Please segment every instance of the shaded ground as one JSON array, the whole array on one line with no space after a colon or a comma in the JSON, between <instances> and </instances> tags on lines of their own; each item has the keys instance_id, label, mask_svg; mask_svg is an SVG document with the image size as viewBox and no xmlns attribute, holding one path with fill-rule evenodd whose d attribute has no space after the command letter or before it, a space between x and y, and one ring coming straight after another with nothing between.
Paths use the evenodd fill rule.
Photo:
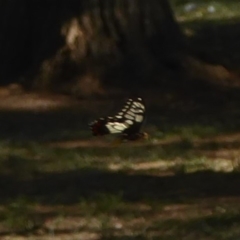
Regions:
<instances>
[{"instance_id":1,"label":"shaded ground","mask_svg":"<svg viewBox=\"0 0 240 240\"><path fill-rule=\"evenodd\" d=\"M0 234L3 239L160 239L173 239L178 236L182 239L239 239L239 210L238 203L240 198L239 153L239 136L240 132L238 102L234 99L221 105L210 104L204 101L198 102L193 99L191 103L188 96L184 97L175 95L162 94L162 101L158 101L158 94L148 97L148 120L144 129L151 134L151 139L146 142L112 146L113 137L99 138L92 138L86 124L102 112L115 112L116 103L111 103L106 99L98 100L69 100L58 96L44 97L35 93L33 99L30 94L20 96L16 104L20 103L21 99L28 100L28 104L36 98L41 99L44 106L50 99L62 103L57 106L50 104L50 111L38 105L35 109L7 110L3 108L0 115L1 126L0 147L0 166ZM9 233L15 233L16 236L9 237ZM219 98L216 92L214 99Z\"/></svg>"}]
</instances>

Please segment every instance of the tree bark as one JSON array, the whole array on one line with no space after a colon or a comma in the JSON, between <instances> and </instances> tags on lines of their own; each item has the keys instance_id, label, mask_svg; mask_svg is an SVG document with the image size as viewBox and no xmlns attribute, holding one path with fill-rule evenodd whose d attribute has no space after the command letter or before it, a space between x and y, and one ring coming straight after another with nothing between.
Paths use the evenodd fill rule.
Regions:
<instances>
[{"instance_id":1,"label":"tree bark","mask_svg":"<svg viewBox=\"0 0 240 240\"><path fill-rule=\"evenodd\" d=\"M29 84L38 87L64 91L74 91L81 94L100 93L102 85L109 86L133 86L159 82L156 78L160 72L166 73L181 64L180 58L184 48L184 39L174 18L168 0L61 0L21 0L0 0L2 14L0 20L1 38L0 36L1 84L23 76Z\"/></svg>"}]
</instances>

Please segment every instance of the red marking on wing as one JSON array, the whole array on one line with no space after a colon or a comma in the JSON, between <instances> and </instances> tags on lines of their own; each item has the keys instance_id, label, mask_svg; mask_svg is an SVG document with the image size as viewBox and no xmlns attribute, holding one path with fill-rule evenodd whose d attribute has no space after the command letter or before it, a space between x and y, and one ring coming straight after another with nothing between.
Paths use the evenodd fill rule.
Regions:
<instances>
[{"instance_id":1,"label":"red marking on wing","mask_svg":"<svg viewBox=\"0 0 240 240\"><path fill-rule=\"evenodd\" d=\"M105 121L101 120L98 120L91 125L92 134L95 136L103 135L107 134L105 126Z\"/></svg>"},{"instance_id":2,"label":"red marking on wing","mask_svg":"<svg viewBox=\"0 0 240 240\"><path fill-rule=\"evenodd\" d=\"M101 126L102 125L98 122L100 121L97 122L92 125L92 131L93 135L101 135L99 130Z\"/></svg>"}]
</instances>

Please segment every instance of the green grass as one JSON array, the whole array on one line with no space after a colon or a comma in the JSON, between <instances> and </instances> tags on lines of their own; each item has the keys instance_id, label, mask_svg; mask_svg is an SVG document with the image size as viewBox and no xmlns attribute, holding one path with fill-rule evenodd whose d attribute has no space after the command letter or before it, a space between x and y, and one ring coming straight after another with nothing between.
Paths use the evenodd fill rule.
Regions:
<instances>
[{"instance_id":1,"label":"green grass","mask_svg":"<svg viewBox=\"0 0 240 240\"><path fill-rule=\"evenodd\" d=\"M149 106L148 119L145 129L152 137L142 144L124 143L118 146L112 146L113 137L93 138L87 130L87 122L94 118L95 114L79 109L63 110L39 113L29 112L1 112L0 163L0 234L4 236L23 234L27 238L41 235L43 240L49 237L60 239L65 233L72 239L88 239L84 233L95 234L97 239L160 239L225 239L238 239L239 231L235 222L239 213L239 150L240 142L235 135L239 133L239 113L238 98L233 98L230 107L226 104L215 107L215 103L195 102L193 110L185 111L184 106L188 99L182 99L181 107L173 108L162 101ZM226 217L230 223L226 227ZM101 104L108 105L108 100Z\"/></svg>"},{"instance_id":2,"label":"green grass","mask_svg":"<svg viewBox=\"0 0 240 240\"><path fill-rule=\"evenodd\" d=\"M37 219L34 213L34 209L31 202L27 202L29 201L23 197L18 197L5 206L4 212L2 218L2 222L4 226L14 232L24 233L27 232L31 231L36 228L40 227L42 223Z\"/></svg>"},{"instance_id":3,"label":"green grass","mask_svg":"<svg viewBox=\"0 0 240 240\"><path fill-rule=\"evenodd\" d=\"M204 1L198 0L200 1L185 1L171 0L170 2L172 3L176 16L183 21L190 21L202 19L205 21L206 20L227 20L240 17L240 14L238 10L240 6L240 3L237 1L225 1L227 0L219 1L211 1L213 0ZM194 6L191 8L187 8L190 3Z\"/></svg>"},{"instance_id":4,"label":"green grass","mask_svg":"<svg viewBox=\"0 0 240 240\"><path fill-rule=\"evenodd\" d=\"M238 221L239 209L238 205L239 167L238 153L236 149L238 143L235 138L227 142L223 140L218 141L218 137L237 132L229 122L224 120L219 124L217 119L208 117L209 126L200 117L198 122L192 122L179 117L177 123L171 115L167 116L170 121L162 129L158 126L157 114L152 122L153 126L148 126L153 138L139 145L125 143L115 147L111 146L112 138L101 138L101 145L85 131L76 133L67 120L73 121L68 112L63 111L56 114L52 114L49 119L41 116L39 122L34 123L41 128L31 132L27 130L31 117L30 113L25 119L25 123L16 124L16 132L3 132L0 144L0 185L1 189L0 230L4 236L12 233L35 237L40 231L43 237L61 237L61 234L67 234L73 238L86 232L90 234L95 234L101 239L160 239L206 239L239 239ZM58 118L66 119L66 124L58 126L59 133L54 137L57 128L52 127ZM227 148L224 158L218 157L218 153ZM155 133L152 129L158 129L162 130L162 134ZM68 141L76 142L75 145L67 147ZM80 122L78 128L85 129L85 124ZM40 123L45 118L45 128L41 127ZM77 122L82 117L74 113ZM63 128L66 136L59 137ZM26 136L22 134L26 130Z\"/></svg>"}]
</instances>

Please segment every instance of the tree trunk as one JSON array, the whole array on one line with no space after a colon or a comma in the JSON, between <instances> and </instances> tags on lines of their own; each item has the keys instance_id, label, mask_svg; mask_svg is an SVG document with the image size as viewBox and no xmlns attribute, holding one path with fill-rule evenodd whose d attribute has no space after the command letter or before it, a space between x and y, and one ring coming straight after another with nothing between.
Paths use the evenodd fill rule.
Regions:
<instances>
[{"instance_id":1,"label":"tree trunk","mask_svg":"<svg viewBox=\"0 0 240 240\"><path fill-rule=\"evenodd\" d=\"M151 83L160 83L159 74L166 77L171 70L181 65L180 57L184 46L183 37L173 17L169 4L167 0L65 0L34 0L34 4L32 0L0 0L2 14L0 20L0 29L2 37L0 38L1 74L0 78L2 83L22 76L30 78L26 82L33 84L34 86L64 91L74 91L81 94L100 93L102 90L101 86L128 86L145 85ZM34 76L34 81L30 79Z\"/></svg>"}]
</instances>

